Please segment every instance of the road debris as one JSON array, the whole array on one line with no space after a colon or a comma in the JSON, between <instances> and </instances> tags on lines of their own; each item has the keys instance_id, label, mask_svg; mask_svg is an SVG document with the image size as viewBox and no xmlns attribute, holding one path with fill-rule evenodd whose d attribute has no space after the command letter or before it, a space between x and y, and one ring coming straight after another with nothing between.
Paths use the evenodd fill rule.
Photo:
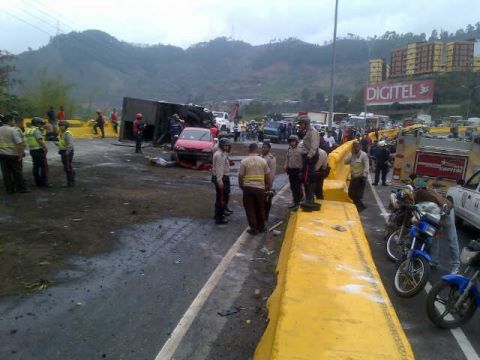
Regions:
<instances>
[{"instance_id":1,"label":"road debris","mask_svg":"<svg viewBox=\"0 0 480 360\"><path fill-rule=\"evenodd\" d=\"M346 230L346 228L340 225L332 225L331 227L336 230L341 232L345 232Z\"/></svg>"},{"instance_id":2,"label":"road debris","mask_svg":"<svg viewBox=\"0 0 480 360\"><path fill-rule=\"evenodd\" d=\"M268 229L268 232L270 232L278 227L282 224L283 224L283 221L279 221L279 222L275 224Z\"/></svg>"},{"instance_id":3,"label":"road debris","mask_svg":"<svg viewBox=\"0 0 480 360\"><path fill-rule=\"evenodd\" d=\"M275 251L276 250L269 250L268 248L264 247L259 251L262 252L264 254L266 254L268 256L272 255Z\"/></svg>"},{"instance_id":4,"label":"road debris","mask_svg":"<svg viewBox=\"0 0 480 360\"><path fill-rule=\"evenodd\" d=\"M272 233L274 236L277 236L281 235L281 231L277 230L273 230Z\"/></svg>"},{"instance_id":5,"label":"road debris","mask_svg":"<svg viewBox=\"0 0 480 360\"><path fill-rule=\"evenodd\" d=\"M42 279L41 279L36 282L30 283L23 283L24 288L29 291L39 291L47 289L50 285L54 284L54 282L50 280Z\"/></svg>"},{"instance_id":6,"label":"road debris","mask_svg":"<svg viewBox=\"0 0 480 360\"><path fill-rule=\"evenodd\" d=\"M223 317L232 315L238 313L242 310L244 310L244 308L242 307L235 307L222 311L217 312L217 314Z\"/></svg>"},{"instance_id":7,"label":"road debris","mask_svg":"<svg viewBox=\"0 0 480 360\"><path fill-rule=\"evenodd\" d=\"M254 297L257 299L260 299L261 297L261 293L260 289L255 289L254 293Z\"/></svg>"}]
</instances>

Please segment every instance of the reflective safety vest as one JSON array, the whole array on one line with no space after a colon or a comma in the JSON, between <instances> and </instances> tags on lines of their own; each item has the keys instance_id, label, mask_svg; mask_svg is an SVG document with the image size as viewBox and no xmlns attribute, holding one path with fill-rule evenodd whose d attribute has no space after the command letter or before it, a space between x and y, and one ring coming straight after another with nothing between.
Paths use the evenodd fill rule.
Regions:
<instances>
[{"instance_id":1,"label":"reflective safety vest","mask_svg":"<svg viewBox=\"0 0 480 360\"><path fill-rule=\"evenodd\" d=\"M259 174L257 175L244 175L244 180L255 182L264 182L265 176L264 174Z\"/></svg>"},{"instance_id":2,"label":"reflective safety vest","mask_svg":"<svg viewBox=\"0 0 480 360\"><path fill-rule=\"evenodd\" d=\"M39 129L39 128L34 126L27 130L26 135L26 141L28 146L30 150L34 150L41 149L42 147L38 141L36 134Z\"/></svg>"},{"instance_id":3,"label":"reflective safety vest","mask_svg":"<svg viewBox=\"0 0 480 360\"><path fill-rule=\"evenodd\" d=\"M4 128L0 132L0 149L8 149L15 148L16 146L12 138L12 133L8 130L13 129L7 125L5 125L0 128Z\"/></svg>"},{"instance_id":4,"label":"reflective safety vest","mask_svg":"<svg viewBox=\"0 0 480 360\"><path fill-rule=\"evenodd\" d=\"M66 131L60 134L59 136L59 140L58 144L59 150L66 150L67 148L67 146L65 140L66 135L68 134L73 137L69 130L66 130Z\"/></svg>"}]
</instances>

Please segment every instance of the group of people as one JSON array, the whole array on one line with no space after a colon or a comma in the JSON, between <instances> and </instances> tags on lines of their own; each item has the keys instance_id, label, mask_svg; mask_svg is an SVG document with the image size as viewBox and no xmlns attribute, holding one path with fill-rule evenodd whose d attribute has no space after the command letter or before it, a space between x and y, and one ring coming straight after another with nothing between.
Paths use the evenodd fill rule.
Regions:
<instances>
[{"instance_id":1,"label":"group of people","mask_svg":"<svg viewBox=\"0 0 480 360\"><path fill-rule=\"evenodd\" d=\"M39 117L35 117L31 120L31 124L28 129L24 129L23 120L13 112L5 116L0 114L0 120L2 124L0 128L0 163L5 187L7 193L26 193L31 191L27 186L23 176L23 159L25 156L25 149L28 147L30 155L32 159L32 173L36 187L51 187L49 180L47 155L48 149L43 133L45 130L47 134L53 133L51 124ZM73 137L69 130L69 123L65 120L61 120L57 122L58 130L55 134L58 142L54 143L58 146L58 152L61 157L67 181L65 186L70 187L75 185L75 173L73 169L72 164L74 153L74 146Z\"/></svg>"},{"instance_id":2,"label":"group of people","mask_svg":"<svg viewBox=\"0 0 480 360\"><path fill-rule=\"evenodd\" d=\"M298 135L290 135L288 140L289 146L283 168L288 175L294 203L289 207L295 211L302 204L306 210L315 208L315 198L323 200L323 181L328 175L329 170L326 152L319 148L319 133L311 126L308 118L299 119L299 126ZM249 227L248 232L254 235L265 231L273 196L273 183L276 172L276 158L271 152L271 142L263 142L260 153L257 143L253 142L249 146L248 156L241 161L238 176L239 186L243 192L243 202ZM212 179L216 191L215 210L214 217L217 225L225 224L229 221L225 218L232 213L228 206L231 188L229 174L231 163L229 156L231 148L231 141L226 137L221 137L216 151L213 156Z\"/></svg>"},{"instance_id":3,"label":"group of people","mask_svg":"<svg viewBox=\"0 0 480 360\"><path fill-rule=\"evenodd\" d=\"M241 161L238 176L239 187L243 192L243 202L249 227L248 232L253 235L266 231L266 225L271 207L273 195L272 188L276 170L276 159L271 152L271 144L268 142L263 143L260 155L258 144L255 142L249 145L248 156ZM216 224L221 225L229 222L225 218L234 212L228 208L231 187L229 174L231 163L229 157L229 153L231 149L231 139L224 137L219 139L218 148L213 157L212 176L211 180L215 187L216 193L214 216Z\"/></svg>"}]
</instances>

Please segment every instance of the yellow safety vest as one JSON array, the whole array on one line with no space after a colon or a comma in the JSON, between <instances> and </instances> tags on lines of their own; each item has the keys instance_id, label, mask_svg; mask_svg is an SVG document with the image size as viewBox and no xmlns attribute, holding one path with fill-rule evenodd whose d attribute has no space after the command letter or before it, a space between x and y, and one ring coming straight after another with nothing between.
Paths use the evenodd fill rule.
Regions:
<instances>
[{"instance_id":1,"label":"yellow safety vest","mask_svg":"<svg viewBox=\"0 0 480 360\"><path fill-rule=\"evenodd\" d=\"M26 141L28 145L30 150L34 150L41 149L42 147L38 141L37 136L36 138L36 133L39 129L40 128L34 126L27 130L26 135Z\"/></svg>"},{"instance_id":2,"label":"yellow safety vest","mask_svg":"<svg viewBox=\"0 0 480 360\"><path fill-rule=\"evenodd\" d=\"M59 137L59 141L58 146L60 150L66 150L67 145L66 147L65 138L66 134L72 135L69 131L69 130L64 131L66 132L61 133Z\"/></svg>"},{"instance_id":3,"label":"yellow safety vest","mask_svg":"<svg viewBox=\"0 0 480 360\"><path fill-rule=\"evenodd\" d=\"M260 174L256 175L246 175L244 176L244 180L246 180L256 182L264 182L265 176L266 175Z\"/></svg>"},{"instance_id":4,"label":"yellow safety vest","mask_svg":"<svg viewBox=\"0 0 480 360\"><path fill-rule=\"evenodd\" d=\"M6 149L9 148L15 148L16 146L12 139L11 133L7 132L4 134L0 134L0 148ZM6 125L1 126L7 128L10 126Z\"/></svg>"}]
</instances>

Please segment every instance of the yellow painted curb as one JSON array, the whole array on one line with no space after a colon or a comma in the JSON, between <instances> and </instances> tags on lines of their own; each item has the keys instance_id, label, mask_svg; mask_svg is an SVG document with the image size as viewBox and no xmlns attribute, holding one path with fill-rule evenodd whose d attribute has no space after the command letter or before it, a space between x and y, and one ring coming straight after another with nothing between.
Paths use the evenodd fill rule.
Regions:
<instances>
[{"instance_id":1,"label":"yellow painted curb","mask_svg":"<svg viewBox=\"0 0 480 360\"><path fill-rule=\"evenodd\" d=\"M286 248L282 248L278 269L278 285L268 303L270 319L268 326L256 350L254 360L275 359L414 359L413 353L380 279L371 256L368 242L365 237L359 217L354 205L342 202L323 201L321 211L308 213L298 212L289 223L285 239ZM334 230L333 226L341 226L345 231Z\"/></svg>"}]
</instances>

